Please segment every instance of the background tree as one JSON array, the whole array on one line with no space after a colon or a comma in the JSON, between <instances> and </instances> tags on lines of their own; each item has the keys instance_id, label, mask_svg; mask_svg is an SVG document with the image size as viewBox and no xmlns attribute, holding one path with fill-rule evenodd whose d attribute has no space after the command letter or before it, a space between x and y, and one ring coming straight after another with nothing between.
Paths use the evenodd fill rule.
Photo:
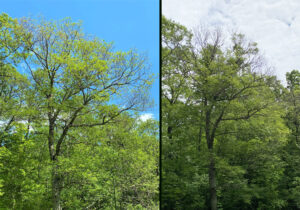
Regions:
<instances>
[{"instance_id":1,"label":"background tree","mask_svg":"<svg viewBox=\"0 0 300 210\"><path fill-rule=\"evenodd\" d=\"M22 35L20 26L18 25L17 20L10 17L6 14L1 14L0 17L0 81L0 117L2 128L0 131L1 140L0 138L0 146L4 138L4 133L9 131L14 121L23 119L21 115L22 111L20 111L24 109L23 102L24 104L25 94L24 89L27 87L28 83L27 79L21 74L17 71L15 67L20 61L22 54L17 51L23 46L20 40L20 36Z\"/></svg>"},{"instance_id":2,"label":"background tree","mask_svg":"<svg viewBox=\"0 0 300 210\"><path fill-rule=\"evenodd\" d=\"M299 126L300 120L300 87L300 74L298 70L294 70L286 74L287 86L287 90L285 94L285 105L287 108L284 117L286 124L290 131L287 144L283 153L283 157L286 163L285 170L285 176L286 178L282 180L283 186L283 195L288 201L288 208L300 208L299 192L300 188L300 184L299 180L300 174L299 166L300 162L300 153L299 140L300 130Z\"/></svg>"},{"instance_id":3,"label":"background tree","mask_svg":"<svg viewBox=\"0 0 300 210\"><path fill-rule=\"evenodd\" d=\"M182 101L190 96L190 92L188 86L190 82L187 76L190 70L188 62L186 58L190 53L191 33L185 27L167 19L162 17L162 80L162 152L162 187L161 191L162 195L162 209L175 209L179 206L183 206L189 210L195 206L193 199L198 199L201 204L201 198L197 198L198 192L198 188L189 184L190 180L195 178L195 155L198 153L194 149L197 145L192 132L193 128L192 106L190 106L190 100ZM190 187L196 191L191 195ZM184 139L190 139L186 142Z\"/></svg>"}]
</instances>

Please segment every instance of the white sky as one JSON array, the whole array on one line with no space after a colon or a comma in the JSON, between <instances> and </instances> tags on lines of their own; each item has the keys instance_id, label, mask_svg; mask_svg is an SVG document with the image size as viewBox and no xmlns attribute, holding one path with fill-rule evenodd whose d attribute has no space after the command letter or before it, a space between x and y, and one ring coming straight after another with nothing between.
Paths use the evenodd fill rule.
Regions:
<instances>
[{"instance_id":1,"label":"white sky","mask_svg":"<svg viewBox=\"0 0 300 210\"><path fill-rule=\"evenodd\" d=\"M139 117L141 121L145 122L146 121L149 119L154 119L154 114L152 113L145 113L141 115L139 116L141 117Z\"/></svg>"},{"instance_id":2,"label":"white sky","mask_svg":"<svg viewBox=\"0 0 300 210\"><path fill-rule=\"evenodd\" d=\"M285 73L295 69L300 70L300 0L212 0L162 0L162 14L180 23L191 29L200 24L204 24L210 26L217 26L223 28L223 30L228 31L233 29L246 35L249 40L257 42L260 50L267 60L269 65L275 67L275 73L280 80L285 81Z\"/></svg>"}]
</instances>

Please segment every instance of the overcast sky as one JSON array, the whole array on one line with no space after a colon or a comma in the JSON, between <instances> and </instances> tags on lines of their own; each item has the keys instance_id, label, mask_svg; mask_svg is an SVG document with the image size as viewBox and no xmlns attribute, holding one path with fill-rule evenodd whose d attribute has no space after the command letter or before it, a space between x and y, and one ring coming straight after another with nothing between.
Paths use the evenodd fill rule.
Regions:
<instances>
[{"instance_id":1,"label":"overcast sky","mask_svg":"<svg viewBox=\"0 0 300 210\"><path fill-rule=\"evenodd\" d=\"M295 69L300 70L300 0L259 0L255 1L251 0L168 0L162 0L162 11L163 15L176 21L191 29L200 24L212 26L221 26L225 31L233 29L246 35L249 40L257 42L259 48L266 58L269 65L275 68L275 73L281 81L285 81L285 73Z\"/></svg>"}]
</instances>

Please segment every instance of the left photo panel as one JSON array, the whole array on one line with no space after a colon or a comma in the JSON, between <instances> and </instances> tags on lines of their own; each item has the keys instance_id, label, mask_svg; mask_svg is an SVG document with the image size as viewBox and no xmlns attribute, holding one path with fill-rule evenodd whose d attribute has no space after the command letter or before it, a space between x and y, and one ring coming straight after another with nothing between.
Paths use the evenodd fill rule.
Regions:
<instances>
[{"instance_id":1,"label":"left photo panel","mask_svg":"<svg viewBox=\"0 0 300 210\"><path fill-rule=\"evenodd\" d=\"M60 1L23 1L3 1L0 7L0 209L50 209L55 210L70 209L159 209L159 22L159 0L140 0Z\"/></svg>"}]
</instances>

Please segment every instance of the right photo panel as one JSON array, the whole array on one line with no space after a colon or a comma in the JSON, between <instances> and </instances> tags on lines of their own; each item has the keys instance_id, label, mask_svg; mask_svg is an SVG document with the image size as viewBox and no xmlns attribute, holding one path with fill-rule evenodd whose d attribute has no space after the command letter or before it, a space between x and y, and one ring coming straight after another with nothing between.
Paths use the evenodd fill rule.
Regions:
<instances>
[{"instance_id":1,"label":"right photo panel","mask_svg":"<svg viewBox=\"0 0 300 210\"><path fill-rule=\"evenodd\" d=\"M300 2L296 0L279 1L265 0L258 1L244 0L226 0L198 1L162 0L161 35L161 186L161 209L168 210L199 210L203 209L218 210L244 210L300 209L300 34Z\"/></svg>"}]
</instances>

